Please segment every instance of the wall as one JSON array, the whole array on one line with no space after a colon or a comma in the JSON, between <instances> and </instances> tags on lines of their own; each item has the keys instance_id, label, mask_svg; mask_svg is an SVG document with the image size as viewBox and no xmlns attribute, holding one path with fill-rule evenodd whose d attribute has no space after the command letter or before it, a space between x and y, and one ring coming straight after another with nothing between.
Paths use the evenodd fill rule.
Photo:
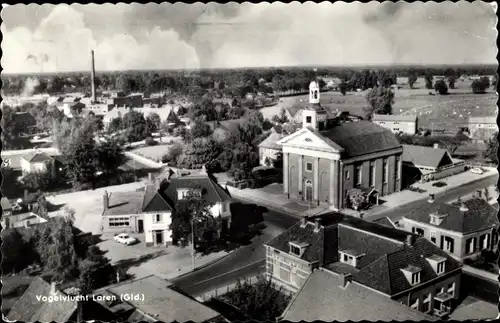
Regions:
<instances>
[{"instance_id":1,"label":"wall","mask_svg":"<svg viewBox=\"0 0 500 323\"><path fill-rule=\"evenodd\" d=\"M293 256L268 246L266 246L266 274L271 277L274 282L287 289L294 292L301 288L311 273L314 267L306 262L299 259ZM290 272L290 280L287 280L281 277L282 267L284 271ZM297 273L292 275L292 268Z\"/></svg>"},{"instance_id":2,"label":"wall","mask_svg":"<svg viewBox=\"0 0 500 323\"><path fill-rule=\"evenodd\" d=\"M172 234L170 229L169 231L169 227L172 221L172 217L170 212L164 212L160 213L162 217L162 221L157 223L154 222L154 218L157 213L145 213L143 217L144 221L144 225L145 241L147 246L155 245L156 240L155 231L163 231L163 241L166 246L172 243Z\"/></svg>"},{"instance_id":3,"label":"wall","mask_svg":"<svg viewBox=\"0 0 500 323\"><path fill-rule=\"evenodd\" d=\"M271 149L267 148L259 147L260 164L263 165L267 166L265 162L265 161L267 157L273 160L276 159L278 154L279 154L280 150Z\"/></svg>"},{"instance_id":4,"label":"wall","mask_svg":"<svg viewBox=\"0 0 500 323\"><path fill-rule=\"evenodd\" d=\"M108 216L102 216L102 221L101 219L102 227L102 231L105 232L116 233L127 232L131 233L132 232L138 232L138 220L143 219L144 219L143 215L141 214L130 214L128 215L122 215L116 216L118 215ZM119 217L125 217L129 218L128 223L129 221L129 225L125 227L113 227L109 226L109 219L112 218L117 218Z\"/></svg>"},{"instance_id":5,"label":"wall","mask_svg":"<svg viewBox=\"0 0 500 323\"><path fill-rule=\"evenodd\" d=\"M492 250L497 247L497 243L493 244L493 234L494 228L488 228L483 230L475 232L470 234L464 235L460 242L461 242L461 250L464 252L461 256L462 259L473 258L480 255L483 247L480 243L480 239L481 235L488 234L487 238L489 241L488 246L488 250ZM476 238L476 244L475 251L471 253L467 253L467 240L471 238Z\"/></svg>"},{"instance_id":6,"label":"wall","mask_svg":"<svg viewBox=\"0 0 500 323\"><path fill-rule=\"evenodd\" d=\"M390 130L394 133L404 132L404 133L408 134L413 135L416 133L416 129L417 127L415 122L405 122L399 121L401 122L391 121L373 121L374 123L379 125L385 128Z\"/></svg>"}]
</instances>

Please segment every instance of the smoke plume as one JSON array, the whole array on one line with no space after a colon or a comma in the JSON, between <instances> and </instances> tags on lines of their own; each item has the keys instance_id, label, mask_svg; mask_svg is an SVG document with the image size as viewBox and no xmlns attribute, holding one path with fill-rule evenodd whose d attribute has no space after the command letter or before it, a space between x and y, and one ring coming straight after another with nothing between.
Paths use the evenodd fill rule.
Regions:
<instances>
[{"instance_id":1,"label":"smoke plume","mask_svg":"<svg viewBox=\"0 0 500 323\"><path fill-rule=\"evenodd\" d=\"M33 94L35 91L35 89L40 83L38 79L33 77L28 77L25 81L23 90L21 96L25 96L25 97L33 95Z\"/></svg>"}]
</instances>

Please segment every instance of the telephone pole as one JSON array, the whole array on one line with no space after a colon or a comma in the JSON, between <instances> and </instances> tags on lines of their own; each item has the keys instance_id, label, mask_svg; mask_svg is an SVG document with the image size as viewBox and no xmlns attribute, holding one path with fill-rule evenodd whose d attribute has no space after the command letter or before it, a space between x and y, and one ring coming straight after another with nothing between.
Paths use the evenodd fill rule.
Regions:
<instances>
[{"instance_id":1,"label":"telephone pole","mask_svg":"<svg viewBox=\"0 0 500 323\"><path fill-rule=\"evenodd\" d=\"M191 221L192 239L192 269L194 272L195 268L195 249L194 226L194 216L192 216Z\"/></svg>"}]
</instances>

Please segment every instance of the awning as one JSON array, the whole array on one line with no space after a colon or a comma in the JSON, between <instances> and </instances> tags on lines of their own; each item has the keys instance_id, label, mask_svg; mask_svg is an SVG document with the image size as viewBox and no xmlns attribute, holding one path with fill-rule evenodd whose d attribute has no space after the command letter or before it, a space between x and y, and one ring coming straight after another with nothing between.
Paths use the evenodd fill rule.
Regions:
<instances>
[{"instance_id":1,"label":"awning","mask_svg":"<svg viewBox=\"0 0 500 323\"><path fill-rule=\"evenodd\" d=\"M435 296L434 299L438 301L443 302L443 303L452 299L453 299L453 295L452 295L448 293L444 292L445 293L440 293Z\"/></svg>"}]
</instances>

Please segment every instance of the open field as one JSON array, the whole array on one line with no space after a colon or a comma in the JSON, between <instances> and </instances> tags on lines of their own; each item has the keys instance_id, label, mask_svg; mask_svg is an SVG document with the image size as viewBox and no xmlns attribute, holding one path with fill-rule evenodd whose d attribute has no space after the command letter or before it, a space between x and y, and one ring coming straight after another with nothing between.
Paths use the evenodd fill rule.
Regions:
<instances>
[{"instance_id":1,"label":"open field","mask_svg":"<svg viewBox=\"0 0 500 323\"><path fill-rule=\"evenodd\" d=\"M409 89L407 85L402 85L402 88L395 91L395 101L393 108L393 114L416 114L419 118L419 128L442 129L455 132L459 126L468 124L468 116L495 116L497 112L496 105L497 94L490 88L486 94L472 94L470 86L472 81L456 81L456 89L449 89L450 95L429 95L433 90L425 89L425 83L424 79L418 79L413 89ZM367 106L366 97L367 91L361 92L349 92L344 96L339 92L326 92L321 94L321 104L332 111L347 111L355 115L363 115L363 108ZM293 114L308 102L308 95L282 98L276 106L260 109L266 119L280 113L281 108L289 108Z\"/></svg>"},{"instance_id":2,"label":"open field","mask_svg":"<svg viewBox=\"0 0 500 323\"><path fill-rule=\"evenodd\" d=\"M161 162L162 157L167 153L172 145L168 144L158 144L160 145L152 146L148 146L135 149L131 150L131 152L152 160L157 162Z\"/></svg>"}]
</instances>

